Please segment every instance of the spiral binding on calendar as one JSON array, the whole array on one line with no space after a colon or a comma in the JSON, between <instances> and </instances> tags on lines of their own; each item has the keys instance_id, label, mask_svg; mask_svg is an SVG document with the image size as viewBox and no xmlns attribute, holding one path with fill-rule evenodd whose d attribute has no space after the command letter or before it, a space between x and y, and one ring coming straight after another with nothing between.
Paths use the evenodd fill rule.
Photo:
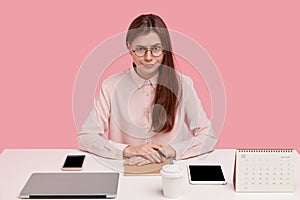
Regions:
<instances>
[{"instance_id":1,"label":"spiral binding on calendar","mask_svg":"<svg viewBox=\"0 0 300 200\"><path fill-rule=\"evenodd\" d=\"M238 152L253 153L271 153L269 152L278 153L291 153L295 150L293 149L237 149Z\"/></svg>"}]
</instances>

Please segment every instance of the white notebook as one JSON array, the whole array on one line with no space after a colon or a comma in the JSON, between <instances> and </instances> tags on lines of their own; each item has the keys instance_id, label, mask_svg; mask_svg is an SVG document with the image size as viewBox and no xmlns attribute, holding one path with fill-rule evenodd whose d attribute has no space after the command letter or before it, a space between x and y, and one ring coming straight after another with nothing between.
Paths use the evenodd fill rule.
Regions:
<instances>
[{"instance_id":1,"label":"white notebook","mask_svg":"<svg viewBox=\"0 0 300 200\"><path fill-rule=\"evenodd\" d=\"M236 152L235 164L234 177L234 184L236 192L292 192L295 190L294 163L294 158L295 150L289 149L237 149Z\"/></svg>"}]
</instances>

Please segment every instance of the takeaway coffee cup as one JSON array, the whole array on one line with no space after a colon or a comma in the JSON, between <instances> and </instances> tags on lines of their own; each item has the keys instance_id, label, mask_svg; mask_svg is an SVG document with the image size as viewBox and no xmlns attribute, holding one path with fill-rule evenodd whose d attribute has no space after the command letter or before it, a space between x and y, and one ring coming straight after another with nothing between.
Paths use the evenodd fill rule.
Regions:
<instances>
[{"instance_id":1,"label":"takeaway coffee cup","mask_svg":"<svg viewBox=\"0 0 300 200\"><path fill-rule=\"evenodd\" d=\"M183 169L176 165L165 165L161 170L162 181L163 193L165 197L171 198L175 198L179 197L182 193L183 189Z\"/></svg>"}]
</instances>

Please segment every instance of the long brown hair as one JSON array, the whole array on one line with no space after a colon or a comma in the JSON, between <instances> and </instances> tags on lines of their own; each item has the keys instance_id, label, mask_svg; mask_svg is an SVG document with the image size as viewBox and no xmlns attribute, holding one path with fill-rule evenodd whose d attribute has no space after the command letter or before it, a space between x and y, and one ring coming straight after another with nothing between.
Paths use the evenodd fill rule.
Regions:
<instances>
[{"instance_id":1,"label":"long brown hair","mask_svg":"<svg viewBox=\"0 0 300 200\"><path fill-rule=\"evenodd\" d=\"M159 69L158 83L156 89L155 95L153 100L152 123L152 130L156 132L166 133L172 131L175 121L176 113L179 102L178 98L179 94L179 81L175 71L174 62L170 37L168 30L165 24L162 19L158 16L153 14L148 14L146 15L141 15L134 20L129 27L128 32L126 38L126 45L130 44L136 37L142 34L147 34L152 31L158 34L161 40L164 51L164 57L161 65ZM133 66L136 67L134 63L133 62Z\"/></svg>"}]
</instances>

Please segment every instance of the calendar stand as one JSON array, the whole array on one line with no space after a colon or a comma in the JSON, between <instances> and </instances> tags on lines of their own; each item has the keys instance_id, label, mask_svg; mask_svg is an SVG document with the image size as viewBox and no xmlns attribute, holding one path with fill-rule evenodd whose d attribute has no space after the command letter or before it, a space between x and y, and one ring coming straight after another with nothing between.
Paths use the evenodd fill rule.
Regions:
<instances>
[{"instance_id":1,"label":"calendar stand","mask_svg":"<svg viewBox=\"0 0 300 200\"><path fill-rule=\"evenodd\" d=\"M291 149L236 149L233 181L236 192L294 192L295 188L294 173L294 158L295 150Z\"/></svg>"}]
</instances>

